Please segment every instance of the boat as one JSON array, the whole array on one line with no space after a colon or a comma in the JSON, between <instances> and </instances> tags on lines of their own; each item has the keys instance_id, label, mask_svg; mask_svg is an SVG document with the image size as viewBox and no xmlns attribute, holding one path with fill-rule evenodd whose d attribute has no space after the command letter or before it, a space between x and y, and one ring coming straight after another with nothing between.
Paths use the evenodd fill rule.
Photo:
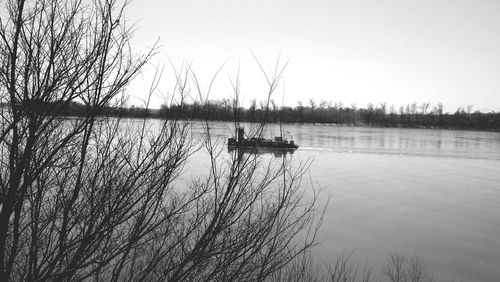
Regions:
<instances>
[{"instance_id":1,"label":"boat","mask_svg":"<svg viewBox=\"0 0 500 282\"><path fill-rule=\"evenodd\" d=\"M244 127L236 127L236 136L228 139L228 148L231 149L259 149L257 148L273 149L294 150L300 147L292 140L289 141L280 136L274 137L274 139L268 139L257 137L245 138Z\"/></svg>"}]
</instances>

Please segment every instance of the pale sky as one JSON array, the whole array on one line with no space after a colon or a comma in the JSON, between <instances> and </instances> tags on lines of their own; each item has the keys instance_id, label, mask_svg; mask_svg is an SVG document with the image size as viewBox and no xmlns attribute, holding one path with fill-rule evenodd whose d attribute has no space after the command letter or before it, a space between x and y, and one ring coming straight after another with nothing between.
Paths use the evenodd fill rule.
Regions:
<instances>
[{"instance_id":1,"label":"pale sky","mask_svg":"<svg viewBox=\"0 0 500 282\"><path fill-rule=\"evenodd\" d=\"M169 66L169 59L179 68L183 62L190 62L197 75L207 85L216 70L227 61L214 86L211 99L231 98L229 78L235 76L239 64L242 93L247 104L250 99L262 100L265 96L265 80L251 53L253 51L266 69L272 69L280 53L283 62L289 61L284 78L285 89L280 88L274 99L280 103L284 92L286 105L296 106L298 100L306 102L311 98L319 102L323 100L365 107L369 101L377 105L381 102L397 106L417 102L443 103L446 111L454 112L459 106L474 105L474 110L500 111L500 0L308 0L133 0L126 12L127 19L137 27L134 43L137 49L152 45L159 38L161 47L154 61L167 65L163 78L162 93L168 92L168 82L173 82L173 72ZM132 99L141 95L139 88L137 82L133 87ZM149 81L151 73L146 70L139 80ZM153 105L159 105L159 100L155 99Z\"/></svg>"}]
</instances>

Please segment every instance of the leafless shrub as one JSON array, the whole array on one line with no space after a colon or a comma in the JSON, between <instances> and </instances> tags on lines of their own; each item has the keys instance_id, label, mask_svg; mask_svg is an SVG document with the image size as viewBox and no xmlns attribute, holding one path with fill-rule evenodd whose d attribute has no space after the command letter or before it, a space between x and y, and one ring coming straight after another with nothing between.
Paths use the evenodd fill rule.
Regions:
<instances>
[{"instance_id":1,"label":"leafless shrub","mask_svg":"<svg viewBox=\"0 0 500 282\"><path fill-rule=\"evenodd\" d=\"M416 256L412 257L409 261L402 255L398 254L394 254L389 257L388 263L383 272L392 282L429 282L433 281L433 277L431 273L426 270L425 266L420 258Z\"/></svg>"},{"instance_id":2,"label":"leafless shrub","mask_svg":"<svg viewBox=\"0 0 500 282\"><path fill-rule=\"evenodd\" d=\"M415 256L408 260L402 255L396 254L389 257L387 265L383 267L380 271L374 272L374 268L370 267L366 264L363 265L353 257L353 252L340 251L335 261L318 263L311 252L308 252L295 258L292 262L273 274L269 280L272 281L312 281L353 282L357 281L364 282L374 281L423 282L429 282L434 281L433 276L429 269L425 266L421 258Z\"/></svg>"},{"instance_id":3,"label":"leafless shrub","mask_svg":"<svg viewBox=\"0 0 500 282\"><path fill-rule=\"evenodd\" d=\"M334 264L327 264L328 281L340 282L341 281L348 282L361 281L365 282L370 280L372 270L370 268L364 267L360 270L359 262L358 262L352 258L353 252L347 253L345 250L339 253Z\"/></svg>"},{"instance_id":4,"label":"leafless shrub","mask_svg":"<svg viewBox=\"0 0 500 282\"><path fill-rule=\"evenodd\" d=\"M269 281L328 281L324 275L324 269L317 265L314 260L312 254L308 252L301 255L302 256L297 257L289 264L285 267L276 272L270 277Z\"/></svg>"},{"instance_id":5,"label":"leafless shrub","mask_svg":"<svg viewBox=\"0 0 500 282\"><path fill-rule=\"evenodd\" d=\"M270 281L329 281L336 282L340 281L347 282L352 282L357 281L364 282L373 281L373 269L365 265L361 267L359 261L353 258L353 252L342 251L337 256L336 260L332 262L324 262L318 263L311 252L308 252L296 258L293 262L282 269L271 277Z\"/></svg>"}]
</instances>

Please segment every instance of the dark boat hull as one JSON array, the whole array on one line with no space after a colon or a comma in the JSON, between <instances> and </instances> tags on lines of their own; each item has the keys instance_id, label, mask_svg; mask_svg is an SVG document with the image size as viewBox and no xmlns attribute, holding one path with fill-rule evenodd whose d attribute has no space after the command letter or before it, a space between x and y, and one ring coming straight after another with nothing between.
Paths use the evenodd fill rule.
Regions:
<instances>
[{"instance_id":1,"label":"dark boat hull","mask_svg":"<svg viewBox=\"0 0 500 282\"><path fill-rule=\"evenodd\" d=\"M274 154L275 157L280 157L284 155L290 154L294 154L296 150L296 148L276 148L254 147L228 147L228 151L229 153L236 152L239 154L255 154L259 155L268 154Z\"/></svg>"},{"instance_id":2,"label":"dark boat hull","mask_svg":"<svg viewBox=\"0 0 500 282\"><path fill-rule=\"evenodd\" d=\"M290 143L285 141L259 140L244 140L240 142L235 141L234 139L230 138L228 141L228 147L236 149L240 148L245 149L259 148L274 149L296 150L297 148L300 147L293 143Z\"/></svg>"}]
</instances>

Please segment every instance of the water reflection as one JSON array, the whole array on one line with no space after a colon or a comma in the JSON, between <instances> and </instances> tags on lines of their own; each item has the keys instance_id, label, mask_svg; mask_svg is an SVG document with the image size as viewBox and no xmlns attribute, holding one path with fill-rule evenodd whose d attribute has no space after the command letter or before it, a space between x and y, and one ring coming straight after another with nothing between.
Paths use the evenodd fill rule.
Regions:
<instances>
[{"instance_id":1,"label":"water reflection","mask_svg":"<svg viewBox=\"0 0 500 282\"><path fill-rule=\"evenodd\" d=\"M287 125L287 129L296 136L296 142L302 149L311 150L325 150L341 152L349 152L406 155L413 155L435 157L471 158L480 159L500 159L500 133L492 132L459 131L453 130L419 129L393 128L374 128L344 127L313 125Z\"/></svg>"},{"instance_id":2,"label":"water reflection","mask_svg":"<svg viewBox=\"0 0 500 282\"><path fill-rule=\"evenodd\" d=\"M265 148L261 147L251 148L239 148L229 147L228 150L229 153L235 153L235 151L238 155L238 159L241 160L245 154L251 154L262 155L267 154L272 155L276 158L280 158L288 154L294 154L294 153L296 149L278 148Z\"/></svg>"}]
</instances>

